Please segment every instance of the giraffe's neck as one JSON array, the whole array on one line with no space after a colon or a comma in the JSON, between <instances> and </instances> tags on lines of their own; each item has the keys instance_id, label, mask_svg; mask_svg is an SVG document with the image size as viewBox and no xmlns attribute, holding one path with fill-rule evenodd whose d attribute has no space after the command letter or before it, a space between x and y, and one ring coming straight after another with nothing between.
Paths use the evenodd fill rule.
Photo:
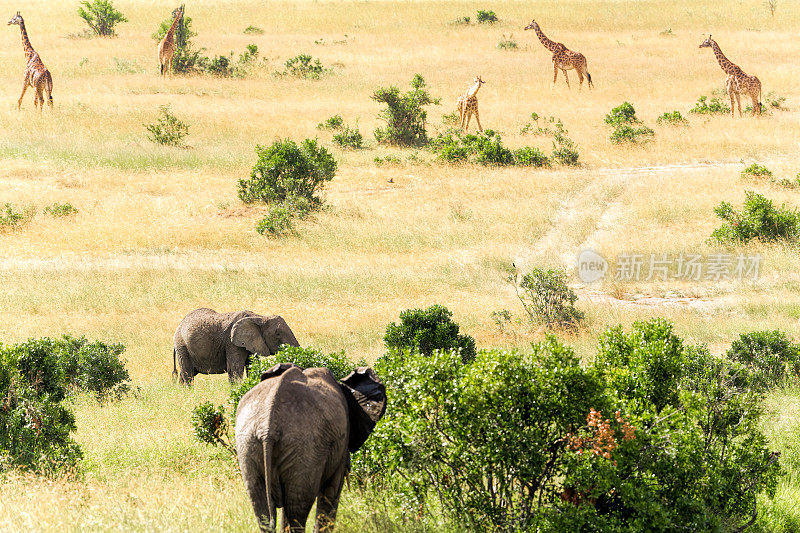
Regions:
<instances>
[{"instance_id":1,"label":"giraffe's neck","mask_svg":"<svg viewBox=\"0 0 800 533\"><path fill-rule=\"evenodd\" d=\"M20 18L19 26L20 26L21 35L22 43L26 58L28 61L35 52L30 42L25 28L24 21Z\"/></svg>"},{"instance_id":2,"label":"giraffe's neck","mask_svg":"<svg viewBox=\"0 0 800 533\"><path fill-rule=\"evenodd\" d=\"M549 50L554 53L558 47L557 43L553 42L553 41L546 37L539 27L538 23L534 22L533 28L542 44Z\"/></svg>"},{"instance_id":3,"label":"giraffe's neck","mask_svg":"<svg viewBox=\"0 0 800 533\"><path fill-rule=\"evenodd\" d=\"M480 88L482 84L479 82L476 82L467 92L465 97L470 98L474 97Z\"/></svg>"},{"instance_id":4,"label":"giraffe's neck","mask_svg":"<svg viewBox=\"0 0 800 533\"><path fill-rule=\"evenodd\" d=\"M738 68L737 66L727 59L716 42L711 40L712 48L719 63L723 71L727 74L733 74Z\"/></svg>"},{"instance_id":5,"label":"giraffe's neck","mask_svg":"<svg viewBox=\"0 0 800 533\"><path fill-rule=\"evenodd\" d=\"M183 13L179 13L176 17L169 29L166 35L165 39L170 40L174 37L174 33L181 18L182 14Z\"/></svg>"}]
</instances>

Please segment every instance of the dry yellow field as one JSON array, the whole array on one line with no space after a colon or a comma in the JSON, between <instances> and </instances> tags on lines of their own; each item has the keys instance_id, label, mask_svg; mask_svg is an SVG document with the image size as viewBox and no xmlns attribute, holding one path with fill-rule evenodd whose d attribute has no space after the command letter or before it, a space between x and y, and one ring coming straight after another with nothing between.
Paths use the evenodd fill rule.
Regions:
<instances>
[{"instance_id":1,"label":"dry yellow field","mask_svg":"<svg viewBox=\"0 0 800 533\"><path fill-rule=\"evenodd\" d=\"M83 474L74 482L13 475L0 482L0 530L250 531L256 525L237 471L224 454L194 442L190 422L192 407L207 399L222 403L228 391L226 376L200 376L191 390L170 383L172 333L183 315L197 307L282 314L302 343L373 360L382 353L384 328L405 309L441 303L481 346L524 346L542 334L518 322L509 334L499 331L489 313L503 308L522 318L522 309L503 272L513 262L523 270L535 266L565 267L570 273L588 324L567 340L588 357L604 327L654 316L669 317L682 337L721 353L740 332L778 328L800 339L800 258L795 247L756 245L725 250L706 241L719 222L712 209L724 199L739 207L750 189L781 203L800 207L800 192L740 178L746 164L762 163L783 179L800 173L799 5L780 1L773 17L760 0L715 4L698 0L596 0L482 3L445 1L291 2L200 0L186 4L198 45L215 56L256 44L263 60L242 80L201 76L160 79L152 34L175 6L165 1L114 3L129 19L112 39L75 37L83 29L76 2L38 0L19 4L0 0L0 17L23 11L31 42L53 75L55 109L35 112L31 90L16 111L25 63L17 26L0 29L0 202L37 209L34 217L18 228L0 231L0 342L67 333L121 343L138 392L118 403L100 406L88 397L75 402L79 442L86 456ZM381 106L369 97L378 86L396 85L405 90L416 72L443 103L428 110L428 131L434 136L475 74L487 81L479 94L482 125L500 132L508 147L535 146L550 154L551 138L519 133L532 113L560 118L579 148L581 166L538 169L444 165L427 152L380 147L372 136ZM297 236L270 240L253 229L264 208L243 205L236 196L237 181L250 174L257 144L317 137L335 155L340 170L324 192L327 209L300 223ZM597 284L585 285L573 274L576 253L588 247L610 260L627 253L761 254L761 272L757 281L615 281L612 272ZM760 78L764 92L786 97L784 107L760 118L687 115L699 96L723 88L725 78L711 51L697 47L710 34L741 69ZM595 89L578 91L574 70L568 90L562 79L553 87L550 54L524 27L534 17L551 38L585 54ZM656 131L653 141L642 146L612 145L603 116L625 100L634 104L639 118ZM790 388L771 397L770 435L780 444L800 430L800 390ZM149 142L145 128L164 104L190 126L187 148L168 148ZM773 524L800 523L800 469L783 480L775 503L763 502ZM343 151L316 125L336 113L361 130L367 142L364 151ZM308 52L332 70L317 81L275 76L287 59ZM355 494L347 494L342 511L343 531L364 531L371 516ZM492 8L501 20L493 25L453 25L453 19ZM690 120L688 128L655 124L658 115L676 109ZM67 201L80 211L71 218L52 218L42 208ZM391 154L403 160L400 165L377 166L372 159ZM497 49L500 39L516 40L517 50ZM262 36L242 33L250 24L264 29ZM403 530L402 524L381 524L380 529Z\"/></svg>"}]
</instances>

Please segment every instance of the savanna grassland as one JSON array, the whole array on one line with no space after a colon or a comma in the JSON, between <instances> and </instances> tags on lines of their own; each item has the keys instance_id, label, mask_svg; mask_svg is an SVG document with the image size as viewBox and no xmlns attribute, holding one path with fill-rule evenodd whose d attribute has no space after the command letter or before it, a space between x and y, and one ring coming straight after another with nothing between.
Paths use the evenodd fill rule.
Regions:
<instances>
[{"instance_id":1,"label":"savanna grassland","mask_svg":"<svg viewBox=\"0 0 800 533\"><path fill-rule=\"evenodd\" d=\"M800 173L800 94L797 86L800 6L779 0L774 17L760 0L726 3L683 1L393 2L300 2L194 1L185 6L197 36L192 40L209 54L239 53L251 42L261 51L256 65L241 80L201 76L159 78L154 31L175 6L167 1L114 3L130 21L119 26L117 38L82 38L76 2L0 2L0 16L22 11L32 43L53 75L55 109L34 112L32 90L16 111L25 63L17 26L0 30L0 202L36 211L22 226L0 230L0 342L67 333L121 343L137 391L119 402L101 405L88 396L74 401L80 443L85 455L79 476L66 481L11 474L0 485L0 530L252 530L256 524L238 471L228 455L195 442L190 422L192 407L207 399L222 404L229 390L226 376L199 376L191 390L170 382L172 333L182 317L193 308L243 309L284 316L301 342L372 361L382 353L384 328L404 309L441 303L480 346L523 347L543 334L526 323L512 287L505 280L507 267L558 266L573 272L577 251L590 247L609 260L623 253L757 253L763 257L758 281L615 281L612 273L590 287L571 277L587 322L578 332L562 335L584 355L591 356L597 335L607 326L655 316L669 317L682 337L721 353L740 332L777 328L800 338L800 261L795 247L761 244L725 249L706 240L720 222L712 211L722 200L741 206L745 190L756 190L781 205L800 206L800 192L740 177L741 169L756 161L786 179ZM482 126L501 132L508 147L535 146L550 154L551 138L519 133L532 113L560 118L580 151L580 166L536 169L442 164L429 151L380 147L372 136L381 106L369 97L378 86L406 87L417 72L443 104L429 107L428 132L434 136L476 74L487 82L478 95ZM272 240L253 230L265 208L240 203L235 187L254 165L256 144L317 137L335 156L340 170L324 192L326 208L298 224L298 235ZM766 530L792 530L800 525L800 389L790 387L770 395L767 431L787 470L774 502L764 500L759 524ZM759 118L687 114L699 96L723 89L724 75L710 50L697 48L709 32L742 70L760 78L764 90L787 98L781 107ZM553 89L550 54L524 26L534 17L549 37L585 54L595 88L578 92L575 72L568 90L561 78ZM612 145L603 116L625 100L634 104L639 118L655 130L654 140L641 146ZM404 530L346 488L340 522L343 531ZM185 149L150 143L143 124L152 122L163 104L191 127ZM365 150L341 150L315 125L336 113L365 133ZM275 76L287 59L308 52L330 70L317 81ZM689 119L689 126L656 125L658 115L676 109ZM76 215L54 219L42 210L57 201L77 207ZM501 21L492 25L474 24L476 9L493 9ZM489 314L507 308L516 319L501 332ZM514 50L497 49L497 42L510 35L519 46ZM399 165L375 165L374 157L399 157ZM450 23L465 14L474 20L469 26ZM250 24L264 29L261 35L243 34Z\"/></svg>"}]
</instances>

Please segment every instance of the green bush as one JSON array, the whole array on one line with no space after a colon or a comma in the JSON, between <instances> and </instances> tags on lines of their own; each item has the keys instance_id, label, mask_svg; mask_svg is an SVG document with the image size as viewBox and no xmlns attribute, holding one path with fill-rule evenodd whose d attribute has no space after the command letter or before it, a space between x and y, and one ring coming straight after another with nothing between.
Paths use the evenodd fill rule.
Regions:
<instances>
[{"instance_id":1,"label":"green bush","mask_svg":"<svg viewBox=\"0 0 800 533\"><path fill-rule=\"evenodd\" d=\"M4 212L0 212L0 228L5 227L14 227L19 225L32 216L33 214L32 210L26 209L22 211L18 211L11 203L4 203Z\"/></svg>"},{"instance_id":2,"label":"green bush","mask_svg":"<svg viewBox=\"0 0 800 533\"><path fill-rule=\"evenodd\" d=\"M761 426L761 396L747 387L739 366L710 355L705 347L686 346L673 332L671 324L661 319L635 323L628 335L616 326L602 336L595 367L607 385L607 402L615 407L606 411L590 410L585 428L567 437L561 500L549 510L546 531L652 531L656 525L658 531L730 531L740 527L755 514L758 493L773 497L781 471L775 454L769 452Z\"/></svg>"},{"instance_id":3,"label":"green bush","mask_svg":"<svg viewBox=\"0 0 800 533\"><path fill-rule=\"evenodd\" d=\"M406 146L414 146L427 144L426 120L427 114L424 107L433 104L439 105L439 99L433 98L426 89L425 80L417 73L411 82L411 90L402 95L398 87L394 86L378 88L372 95L372 99L387 106L378 116L387 123L386 128L377 128L374 133L376 139L379 143Z\"/></svg>"},{"instance_id":4,"label":"green bush","mask_svg":"<svg viewBox=\"0 0 800 533\"><path fill-rule=\"evenodd\" d=\"M478 23L487 24L493 24L499 20L494 11L488 10L478 10L477 13L476 19Z\"/></svg>"},{"instance_id":5,"label":"green bush","mask_svg":"<svg viewBox=\"0 0 800 533\"><path fill-rule=\"evenodd\" d=\"M470 17L468 16L462 16L455 19L451 22L451 24L456 25L469 25L471 21Z\"/></svg>"},{"instance_id":6,"label":"green bush","mask_svg":"<svg viewBox=\"0 0 800 533\"><path fill-rule=\"evenodd\" d=\"M764 166L760 165L755 162L744 169L741 173L741 178L772 178L773 175L771 171Z\"/></svg>"},{"instance_id":7,"label":"green bush","mask_svg":"<svg viewBox=\"0 0 800 533\"><path fill-rule=\"evenodd\" d=\"M55 202L53 205L47 206L43 209L44 213L57 218L59 217L70 216L75 214L79 211L69 203L63 203Z\"/></svg>"},{"instance_id":8,"label":"green bush","mask_svg":"<svg viewBox=\"0 0 800 533\"><path fill-rule=\"evenodd\" d=\"M501 50L515 50L519 47L517 43L514 39L512 34L507 37L504 34L501 39L497 44L496 47Z\"/></svg>"},{"instance_id":9,"label":"green bush","mask_svg":"<svg viewBox=\"0 0 800 533\"><path fill-rule=\"evenodd\" d=\"M387 325L384 342L388 351L405 351L418 352L425 356L430 356L435 350L448 351L455 350L459 352L463 361L468 362L475 358L476 350L474 338L464 334L459 334L459 327L452 319L452 312L440 305L434 305L426 309L410 309L400 312L400 324L393 323Z\"/></svg>"},{"instance_id":10,"label":"green bush","mask_svg":"<svg viewBox=\"0 0 800 533\"><path fill-rule=\"evenodd\" d=\"M373 160L375 164L380 165L397 165L401 164L401 160L399 157L389 154L383 157L377 156Z\"/></svg>"},{"instance_id":11,"label":"green bush","mask_svg":"<svg viewBox=\"0 0 800 533\"><path fill-rule=\"evenodd\" d=\"M751 370L753 384L757 387L765 390L773 388L781 383L789 377L796 379L800 374L800 347L789 339L781 331L759 331L741 335L732 344L726 355L728 359L744 365Z\"/></svg>"},{"instance_id":12,"label":"green bush","mask_svg":"<svg viewBox=\"0 0 800 533\"><path fill-rule=\"evenodd\" d=\"M636 117L636 113L633 105L628 102L624 102L620 106L613 108L611 112L605 116L604 122L614 127L610 137L611 141L616 144L624 142L630 142L635 143L649 140L653 137L655 132L645 125L638 125L642 122Z\"/></svg>"},{"instance_id":13,"label":"green bush","mask_svg":"<svg viewBox=\"0 0 800 533\"><path fill-rule=\"evenodd\" d=\"M243 31L244 34L253 35L262 35L265 33L263 29L259 27L251 25L246 28Z\"/></svg>"},{"instance_id":14,"label":"green bush","mask_svg":"<svg viewBox=\"0 0 800 533\"><path fill-rule=\"evenodd\" d=\"M513 286L517 295L532 323L544 325L550 327L576 327L585 316L573 306L578 296L566 283L566 273L560 270L535 267L527 274L520 276L515 266L507 277L507 281Z\"/></svg>"},{"instance_id":15,"label":"green bush","mask_svg":"<svg viewBox=\"0 0 800 533\"><path fill-rule=\"evenodd\" d=\"M336 379L342 379L359 366L366 366L366 360L351 361L343 351L326 354L314 348L303 348L284 345L276 354L266 357L253 357L248 366L246 377L231 388L227 404L230 410L230 421L226 415L226 406L216 406L210 402L204 402L193 409L192 422L195 436L199 441L212 446L224 446L235 454L230 422L235 422L235 414L240 400L248 391L260 383L262 373L280 363L293 363L303 368L322 367L328 368Z\"/></svg>"},{"instance_id":16,"label":"green bush","mask_svg":"<svg viewBox=\"0 0 800 533\"><path fill-rule=\"evenodd\" d=\"M709 102L707 96L703 95L698 98L698 100L694 106L689 112L695 114L724 114L731 113L731 108L723 101L715 97L713 97Z\"/></svg>"},{"instance_id":17,"label":"green bush","mask_svg":"<svg viewBox=\"0 0 800 533\"><path fill-rule=\"evenodd\" d=\"M796 242L800 236L800 213L795 209L788 208L784 206L775 207L772 201L757 193L750 191L745 191L746 198L743 208L737 212L728 202L721 202L714 210L715 214L725 221L722 226L713 231L711 235L711 241L722 243L746 243L752 240Z\"/></svg>"},{"instance_id":18,"label":"green bush","mask_svg":"<svg viewBox=\"0 0 800 533\"><path fill-rule=\"evenodd\" d=\"M549 165L549 160L542 152L535 148L526 147L513 151L503 146L501 136L493 130L488 130L474 134L463 133L458 131L450 130L436 137L431 143L431 148L437 155L437 159L453 163L462 162L469 162L486 165L508 166L516 164L530 166L544 166Z\"/></svg>"},{"instance_id":19,"label":"green bush","mask_svg":"<svg viewBox=\"0 0 800 533\"><path fill-rule=\"evenodd\" d=\"M318 79L324 74L325 70L320 60L314 58L308 54L300 54L286 61L285 66L285 70L282 74L305 79Z\"/></svg>"},{"instance_id":20,"label":"green bush","mask_svg":"<svg viewBox=\"0 0 800 533\"><path fill-rule=\"evenodd\" d=\"M666 112L656 119L659 125L663 123L671 125L688 125L688 120L684 118L678 110L675 110L671 112Z\"/></svg>"},{"instance_id":21,"label":"green bush","mask_svg":"<svg viewBox=\"0 0 800 533\"><path fill-rule=\"evenodd\" d=\"M554 116L546 117L540 117L537 112L533 112L530 117L533 122L534 123L528 122L520 129L520 134L524 135L529 134L545 136L555 136L560 129L564 133L566 133L560 120L556 119ZM539 123L539 119L542 118L545 127L542 127ZM549 123L554 125L554 129L550 129Z\"/></svg>"},{"instance_id":22,"label":"green bush","mask_svg":"<svg viewBox=\"0 0 800 533\"><path fill-rule=\"evenodd\" d=\"M98 0L86 1L81 1L78 11L79 16L83 19L95 34L108 37L115 36L115 26L119 23L129 21L122 13L115 9L110 0Z\"/></svg>"},{"instance_id":23,"label":"green bush","mask_svg":"<svg viewBox=\"0 0 800 533\"><path fill-rule=\"evenodd\" d=\"M556 124L556 129L554 134L552 158L563 165L574 166L578 165L579 153L575 144L568 136L568 133L559 120Z\"/></svg>"},{"instance_id":24,"label":"green bush","mask_svg":"<svg viewBox=\"0 0 800 533\"><path fill-rule=\"evenodd\" d=\"M533 345L529 353L481 350L473 362L465 363L455 351L436 351L431 354L390 352L376 362L375 368L386 386L392 404L371 437L353 458L353 477L363 485L382 487L410 513L419 514L427 510L431 499L438 497L443 511L466 531L536 531L536 515L556 498L565 436L583 425L586 413L591 407L602 406L602 384L589 372L583 369L574 352L549 336L545 342Z\"/></svg>"},{"instance_id":25,"label":"green bush","mask_svg":"<svg viewBox=\"0 0 800 533\"><path fill-rule=\"evenodd\" d=\"M782 187L791 189L800 188L800 172L793 179L783 178L779 180L775 181L776 184Z\"/></svg>"},{"instance_id":26,"label":"green bush","mask_svg":"<svg viewBox=\"0 0 800 533\"><path fill-rule=\"evenodd\" d=\"M298 218L301 219L306 217L315 207L306 199L297 197L292 197L283 201L271 204L268 212L256 225L256 230L259 234L280 237L295 233L294 219Z\"/></svg>"},{"instance_id":27,"label":"green bush","mask_svg":"<svg viewBox=\"0 0 800 533\"><path fill-rule=\"evenodd\" d=\"M238 196L245 203L260 201L273 203L283 201L290 198L304 198L313 206L319 206L322 202L317 193L323 188L325 183L333 179L337 165L332 155L323 147L319 146L316 140L305 139L299 147L294 141L288 139L281 141L277 141L270 146L256 146L257 161L253 168L249 179L239 179Z\"/></svg>"},{"instance_id":28,"label":"green bush","mask_svg":"<svg viewBox=\"0 0 800 533\"><path fill-rule=\"evenodd\" d=\"M363 148L363 137L356 126L352 130L349 126L345 126L341 131L333 135L332 140L334 143L344 148L359 149Z\"/></svg>"},{"instance_id":29,"label":"green bush","mask_svg":"<svg viewBox=\"0 0 800 533\"><path fill-rule=\"evenodd\" d=\"M155 143L168 146L183 146L185 138L188 134L189 127L170 112L169 105L163 105L159 107L160 115L155 123L147 124L143 124L149 133L148 138Z\"/></svg>"},{"instance_id":30,"label":"green bush","mask_svg":"<svg viewBox=\"0 0 800 533\"><path fill-rule=\"evenodd\" d=\"M65 336L59 339L32 339L20 344L0 346L0 473L13 467L40 473L56 473L73 470L82 456L80 448L69 435L76 430L74 415L65 404L70 391L87 391L93 393L100 400L112 397L118 398L129 389L128 374L118 356L124 349L120 344L107 345L99 342L90 343L84 338Z\"/></svg>"},{"instance_id":31,"label":"green bush","mask_svg":"<svg viewBox=\"0 0 800 533\"><path fill-rule=\"evenodd\" d=\"M343 118L338 114L328 118L328 119L322 122L317 125L317 129L336 130L341 129L344 125Z\"/></svg>"}]
</instances>

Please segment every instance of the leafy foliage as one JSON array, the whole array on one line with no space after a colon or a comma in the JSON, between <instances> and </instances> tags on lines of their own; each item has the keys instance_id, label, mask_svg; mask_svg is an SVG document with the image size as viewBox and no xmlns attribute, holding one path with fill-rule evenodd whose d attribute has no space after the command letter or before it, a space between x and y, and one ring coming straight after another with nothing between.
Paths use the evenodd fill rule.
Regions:
<instances>
[{"instance_id":1,"label":"leafy foliage","mask_svg":"<svg viewBox=\"0 0 800 533\"><path fill-rule=\"evenodd\" d=\"M682 116L679 110L675 110L671 112L666 112L657 118L657 124L667 124L675 126L682 125L688 125L688 120Z\"/></svg>"},{"instance_id":2,"label":"leafy foliage","mask_svg":"<svg viewBox=\"0 0 800 533\"><path fill-rule=\"evenodd\" d=\"M286 61L285 66L285 70L282 74L305 79L318 79L324 74L325 70L320 60L314 58L308 54L300 54Z\"/></svg>"},{"instance_id":3,"label":"leafy foliage","mask_svg":"<svg viewBox=\"0 0 800 533\"><path fill-rule=\"evenodd\" d=\"M108 345L98 342L89 343L85 338L65 336L59 339L32 339L20 344L0 347L0 473L10 468L18 468L39 473L53 474L73 470L82 456L80 448L69 435L76 430L74 415L64 403L70 392L82 390L92 392L100 399L120 396L128 390L128 374L118 356L125 349L119 344Z\"/></svg>"},{"instance_id":4,"label":"leafy foliage","mask_svg":"<svg viewBox=\"0 0 800 533\"><path fill-rule=\"evenodd\" d=\"M341 115L337 114L330 117L317 125L317 129L336 130L341 129L344 125L343 119Z\"/></svg>"},{"instance_id":5,"label":"leafy foliage","mask_svg":"<svg viewBox=\"0 0 800 533\"><path fill-rule=\"evenodd\" d=\"M512 165L539 166L549 166L549 160L538 148L526 147L513 151L503 146L501 135L493 130L487 130L475 134L463 133L459 131L449 130L435 138L431 143L431 148L437 155L437 159L450 162L470 162L478 164L504 166Z\"/></svg>"},{"instance_id":6,"label":"leafy foliage","mask_svg":"<svg viewBox=\"0 0 800 533\"><path fill-rule=\"evenodd\" d=\"M51 205L47 206L43 209L44 213L48 214L56 218L74 215L78 212L77 208L76 208L69 203L62 203L56 202Z\"/></svg>"},{"instance_id":7,"label":"leafy foliage","mask_svg":"<svg viewBox=\"0 0 800 533\"><path fill-rule=\"evenodd\" d=\"M515 50L518 48L518 44L514 38L513 39L513 34L507 37L503 34L501 40L497 43L496 47L501 50Z\"/></svg>"},{"instance_id":8,"label":"leafy foliage","mask_svg":"<svg viewBox=\"0 0 800 533\"><path fill-rule=\"evenodd\" d=\"M363 137L357 127L351 128L346 124L342 130L333 135L332 140L334 143L344 148L359 149L363 148Z\"/></svg>"},{"instance_id":9,"label":"leafy foliage","mask_svg":"<svg viewBox=\"0 0 800 533\"><path fill-rule=\"evenodd\" d=\"M796 242L800 236L800 213L795 209L774 206L772 201L757 193L750 191L745 191L746 198L743 208L739 210L734 209L732 205L727 202L721 202L714 210L715 214L725 221L722 226L713 231L711 235L711 240L716 242L737 244L750 242L751 240Z\"/></svg>"},{"instance_id":10,"label":"leafy foliage","mask_svg":"<svg viewBox=\"0 0 800 533\"><path fill-rule=\"evenodd\" d=\"M425 80L417 73L411 82L411 90L401 95L399 87L394 86L378 88L372 95L372 99L387 106L378 116L387 123L386 128L377 128L374 133L376 140L380 143L408 146L422 145L427 144L428 140L426 129L426 122L427 114L424 107L433 104L439 105L439 99L433 98L426 89Z\"/></svg>"},{"instance_id":11,"label":"leafy foliage","mask_svg":"<svg viewBox=\"0 0 800 533\"><path fill-rule=\"evenodd\" d=\"M764 166L760 165L756 163L752 163L741 172L741 176L744 178L772 178L773 175L771 171Z\"/></svg>"},{"instance_id":12,"label":"leafy foliage","mask_svg":"<svg viewBox=\"0 0 800 533\"><path fill-rule=\"evenodd\" d=\"M155 143L168 146L182 146L189 129L188 125L178 119L175 115L170 112L169 105L163 105L159 107L160 115L155 123L147 124L143 125L149 133L148 138Z\"/></svg>"},{"instance_id":13,"label":"leafy foliage","mask_svg":"<svg viewBox=\"0 0 800 533\"><path fill-rule=\"evenodd\" d=\"M604 123L614 126L622 124L630 124L639 122L633 105L626 101L611 110L604 119Z\"/></svg>"},{"instance_id":14,"label":"leafy foliage","mask_svg":"<svg viewBox=\"0 0 800 533\"><path fill-rule=\"evenodd\" d=\"M387 325L384 341L387 350L400 352L405 351L418 352L425 356L430 356L435 350L450 351L455 350L459 352L463 361L468 362L475 358L476 350L475 340L471 336L459 333L459 327L452 319L452 312L440 305L434 305L426 309L409 309L401 312L399 325L393 322Z\"/></svg>"},{"instance_id":15,"label":"leafy foliage","mask_svg":"<svg viewBox=\"0 0 800 533\"><path fill-rule=\"evenodd\" d=\"M552 158L563 165L572 166L578 165L579 153L573 140L568 137L568 133L559 120L556 124L556 129L554 134Z\"/></svg>"},{"instance_id":16,"label":"leafy foliage","mask_svg":"<svg viewBox=\"0 0 800 533\"><path fill-rule=\"evenodd\" d=\"M4 212L0 212L0 228L5 227L14 227L19 225L27 219L34 213L29 209L19 211L10 203L4 203Z\"/></svg>"},{"instance_id":17,"label":"leafy foliage","mask_svg":"<svg viewBox=\"0 0 800 533\"><path fill-rule=\"evenodd\" d=\"M695 114L707 114L711 115L716 114L726 114L731 112L730 107L723 101L715 97L708 101L708 97L702 94L698 99L693 108L688 112Z\"/></svg>"},{"instance_id":18,"label":"leafy foliage","mask_svg":"<svg viewBox=\"0 0 800 533\"><path fill-rule=\"evenodd\" d=\"M303 219L314 209L314 205L307 199L293 196L277 203L272 203L267 214L260 220L256 223L256 231L260 234L275 237L280 237L295 233L294 219Z\"/></svg>"},{"instance_id":19,"label":"leafy foliage","mask_svg":"<svg viewBox=\"0 0 800 533\"><path fill-rule=\"evenodd\" d=\"M390 407L366 444L353 458L353 476L361 482L384 487L410 512L418 513L427 508L429 498L438 497L442 508L468 531L532 531L540 508L554 499L557 490L565 435L581 426L590 406L602 405L602 384L582 367L573 351L549 337L543 344L533 344L531 352L480 351L473 362L467 364L456 352L436 351L431 354L390 352L376 362L375 369L387 387Z\"/></svg>"},{"instance_id":20,"label":"leafy foliage","mask_svg":"<svg viewBox=\"0 0 800 533\"><path fill-rule=\"evenodd\" d=\"M478 10L476 17L477 22L483 24L493 24L499 20L494 11L488 10Z\"/></svg>"},{"instance_id":21,"label":"leafy foliage","mask_svg":"<svg viewBox=\"0 0 800 533\"><path fill-rule=\"evenodd\" d=\"M259 27L251 25L246 28L243 31L244 34L253 35L262 35L265 33L263 29Z\"/></svg>"},{"instance_id":22,"label":"leafy foliage","mask_svg":"<svg viewBox=\"0 0 800 533\"><path fill-rule=\"evenodd\" d=\"M332 180L337 169L337 165L332 155L315 140L306 139L298 146L292 139L280 140L269 146L256 145L257 161L252 170L249 179L239 179L238 196L243 202L281 202L290 198L303 198L316 207L322 203L317 194L324 186L325 182Z\"/></svg>"},{"instance_id":23,"label":"leafy foliage","mask_svg":"<svg viewBox=\"0 0 800 533\"><path fill-rule=\"evenodd\" d=\"M93 32L99 36L111 37L116 35L114 28L119 23L129 21L126 17L114 7L110 0L84 0L80 4L78 11L79 16L83 19Z\"/></svg>"},{"instance_id":24,"label":"leafy foliage","mask_svg":"<svg viewBox=\"0 0 800 533\"><path fill-rule=\"evenodd\" d=\"M613 108L611 112L607 114L604 120L606 124L612 125L614 129L611 134L610 139L613 143L618 144L624 142L636 143L651 139L655 133L652 129L644 125L641 125L641 121L637 118L633 105L628 102L624 102L620 106Z\"/></svg>"},{"instance_id":25,"label":"leafy foliage","mask_svg":"<svg viewBox=\"0 0 800 533\"><path fill-rule=\"evenodd\" d=\"M535 267L527 274L521 276L515 266L506 279L513 286L518 297L530 319L532 323L541 324L550 327L576 327L585 315L573 306L578 297L566 283L566 273L560 270Z\"/></svg>"},{"instance_id":26,"label":"leafy foliage","mask_svg":"<svg viewBox=\"0 0 800 533\"><path fill-rule=\"evenodd\" d=\"M775 331L758 331L741 335L732 344L725 356L730 360L744 365L751 371L752 383L757 387L765 390L773 388L785 381L788 377L797 378L800 374L800 346L791 341L783 332Z\"/></svg>"}]
</instances>

